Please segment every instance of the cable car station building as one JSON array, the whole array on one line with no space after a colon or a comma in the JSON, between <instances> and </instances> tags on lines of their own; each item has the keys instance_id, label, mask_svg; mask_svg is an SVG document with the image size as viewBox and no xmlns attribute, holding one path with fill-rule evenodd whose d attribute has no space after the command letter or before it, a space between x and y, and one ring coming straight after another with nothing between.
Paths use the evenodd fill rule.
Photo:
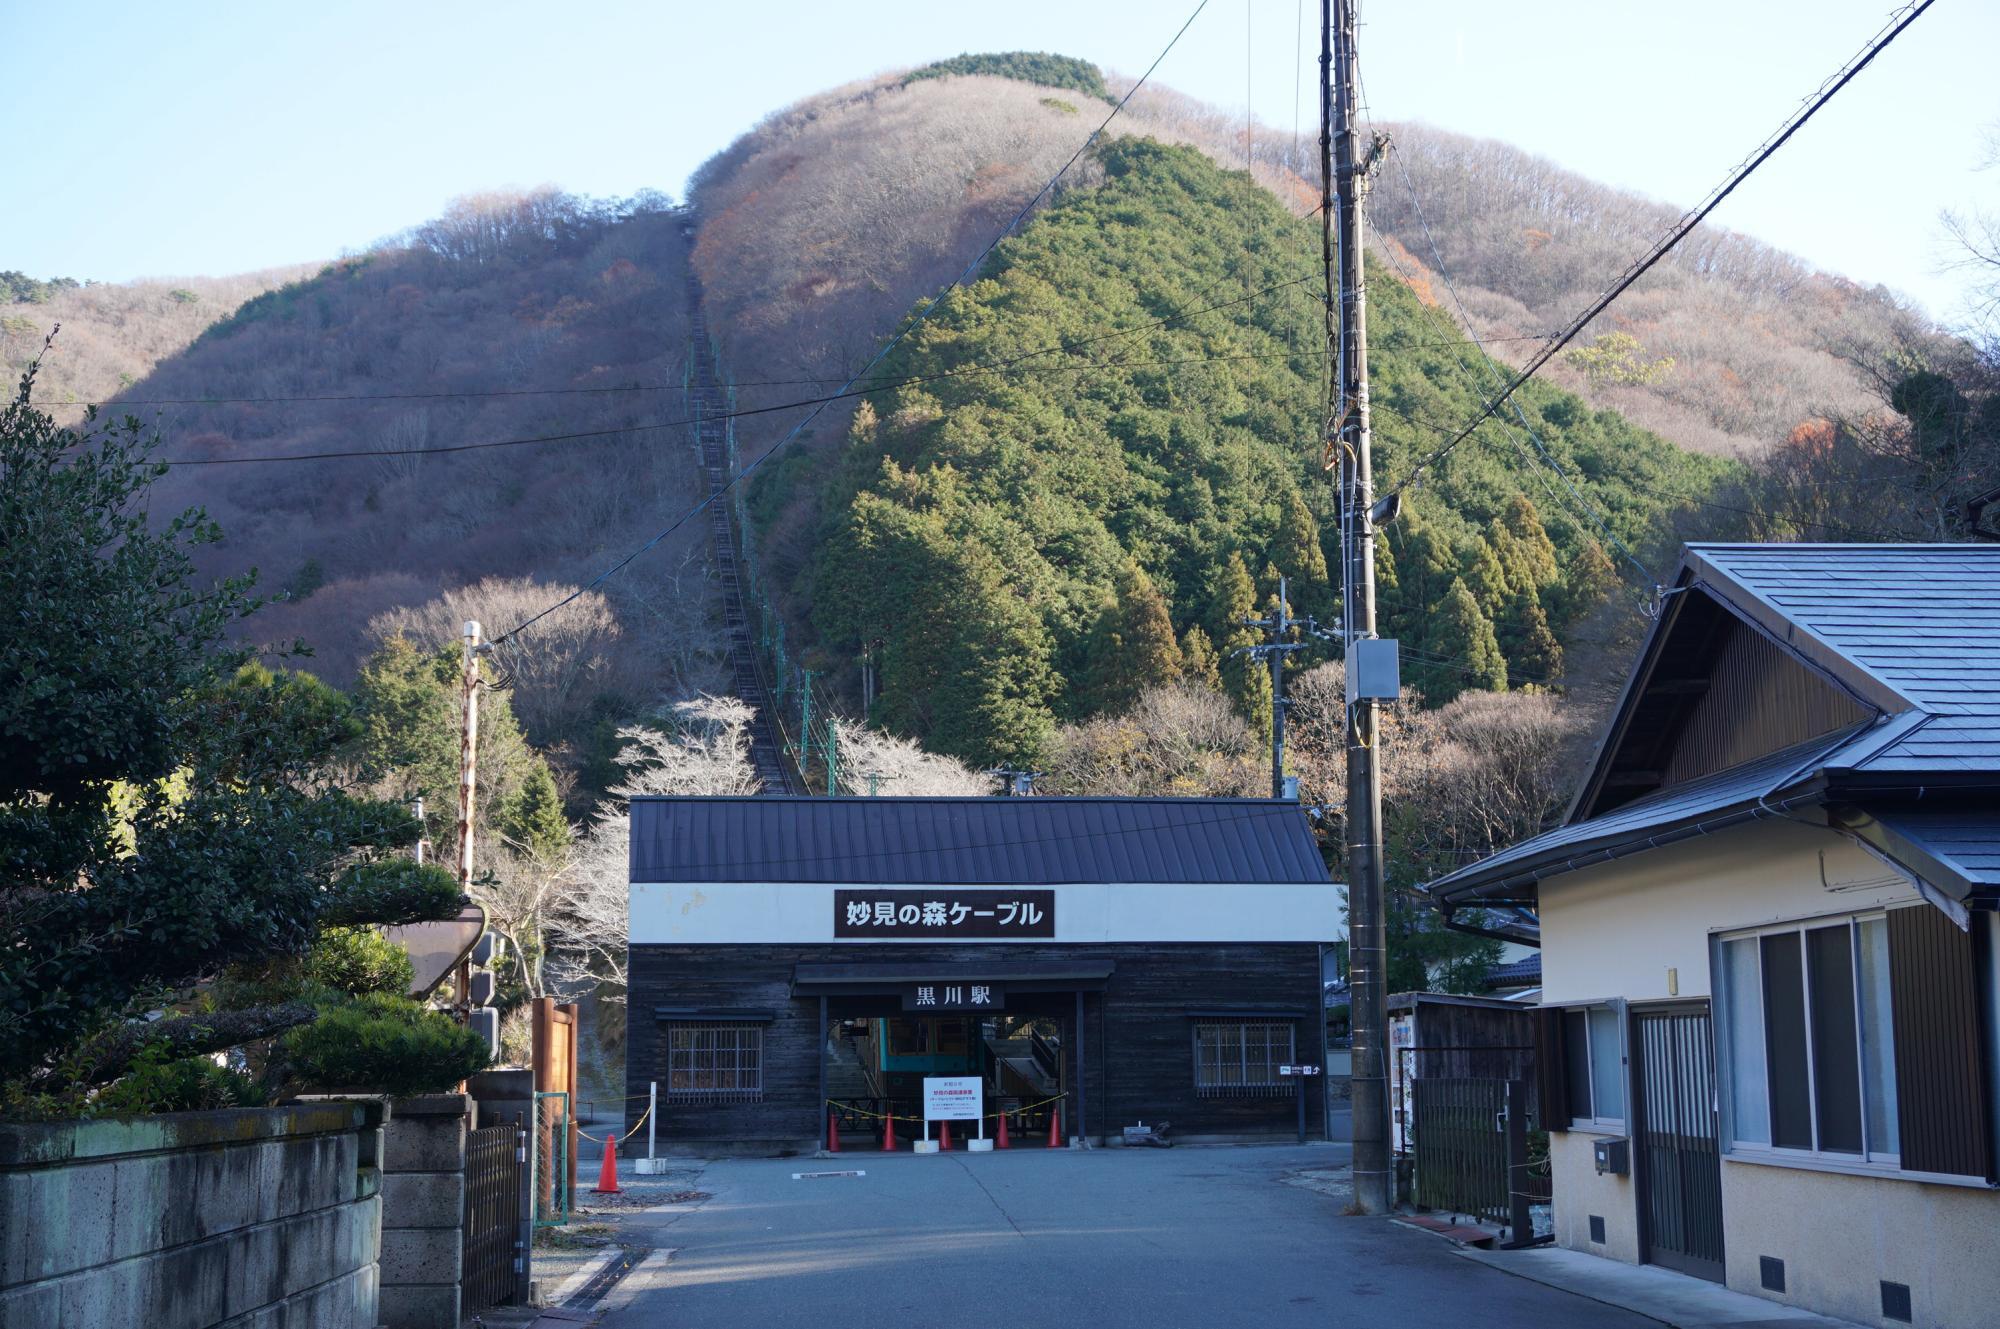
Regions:
<instances>
[{"instance_id":1,"label":"cable car station building","mask_svg":"<svg viewBox=\"0 0 2000 1329\"><path fill-rule=\"evenodd\" d=\"M1302 1116L1310 1138L1325 1134L1325 1078L1288 1074L1294 1065L1324 1066L1321 951L1339 935L1343 909L1301 808L1289 802L1250 799L654 797L631 802L628 1093L642 1098L658 1083L660 1141L679 1148L777 1152L821 1146L831 1116L846 1148L879 1146L883 1114L919 1118L925 1075L980 1076L988 1113L1007 1111L1014 1141L1040 1144L1050 1133L1116 1142L1121 1126L1171 1121L1173 1139L1291 1138ZM905 1142L922 1128L900 1121L895 1132Z\"/></svg>"}]
</instances>

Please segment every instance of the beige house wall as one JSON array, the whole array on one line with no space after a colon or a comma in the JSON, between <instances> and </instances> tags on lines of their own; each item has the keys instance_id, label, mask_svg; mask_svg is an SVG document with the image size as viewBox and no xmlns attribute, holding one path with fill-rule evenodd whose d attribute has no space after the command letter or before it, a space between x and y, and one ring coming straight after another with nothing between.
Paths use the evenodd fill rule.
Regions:
<instances>
[{"instance_id":1,"label":"beige house wall","mask_svg":"<svg viewBox=\"0 0 2000 1329\"><path fill-rule=\"evenodd\" d=\"M1635 1005L1710 996L1709 943L1712 933L1911 902L1918 892L1887 865L1835 832L1786 820L1764 820L1571 873L1540 884L1545 1005L1566 1005L1621 998ZM1908 1283L1917 1325L2000 1324L2000 1191L1725 1160L1722 1170L1727 1285L1736 1290L1870 1324L1889 1325L1880 1316L1880 1280ZM1564 1247L1629 1262L1640 1259L1636 1187L1628 1178L1595 1174L1592 1149L1599 1132L1577 1130L1551 1133L1556 1241ZM1786 1261L1787 1291L1783 1296L1762 1291L1758 1258L1764 1254ZM1589 1241L1589 1216L1605 1219L1606 1242Z\"/></svg>"},{"instance_id":2,"label":"beige house wall","mask_svg":"<svg viewBox=\"0 0 2000 1329\"><path fill-rule=\"evenodd\" d=\"M1880 1316L1880 1281L1895 1281L1910 1287L1914 1326L1954 1327L2000 1324L2000 1193L1989 1189L1856 1176L1725 1160L1721 1166L1727 1282L1732 1289L1870 1325L1901 1326ZM1785 1260L1787 1291L1781 1295L1761 1290L1758 1257L1767 1255Z\"/></svg>"}]
</instances>

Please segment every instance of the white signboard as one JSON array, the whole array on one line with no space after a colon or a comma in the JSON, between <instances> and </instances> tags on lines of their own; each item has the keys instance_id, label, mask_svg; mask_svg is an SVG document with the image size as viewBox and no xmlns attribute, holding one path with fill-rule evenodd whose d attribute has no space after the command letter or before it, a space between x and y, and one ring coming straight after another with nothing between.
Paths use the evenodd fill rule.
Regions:
<instances>
[{"instance_id":1,"label":"white signboard","mask_svg":"<svg viewBox=\"0 0 2000 1329\"><path fill-rule=\"evenodd\" d=\"M924 1117L928 1121L980 1120L983 1110L983 1080L979 1077L925 1077L924 1082Z\"/></svg>"}]
</instances>

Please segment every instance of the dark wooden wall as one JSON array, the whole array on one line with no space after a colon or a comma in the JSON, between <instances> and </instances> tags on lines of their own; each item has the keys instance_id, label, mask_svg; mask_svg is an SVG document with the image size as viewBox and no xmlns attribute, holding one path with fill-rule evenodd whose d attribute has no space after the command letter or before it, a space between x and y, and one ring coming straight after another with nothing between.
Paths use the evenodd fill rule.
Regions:
<instances>
[{"instance_id":1,"label":"dark wooden wall","mask_svg":"<svg viewBox=\"0 0 2000 1329\"><path fill-rule=\"evenodd\" d=\"M1090 1134L1101 1137L1131 1123L1169 1120L1175 1134L1288 1134L1296 1128L1297 1107L1291 1098L1200 1098L1195 1093L1190 1010L1265 1008L1297 1012L1295 1047L1299 1062L1321 1063L1321 998L1318 947L1304 944L1127 944L1081 946L1009 944L918 947L903 945L634 945L630 955L628 1093L643 1097L651 1080L661 1081L661 1140L797 1148L817 1138L819 1130L818 1074L825 1032L818 1024L818 998L791 996L792 967L800 963L1112 961L1117 967L1103 991L1085 993L1085 1094ZM665 1026L653 1016L657 1006L766 1012L763 1102L684 1106L666 1101ZM1073 993L1010 993L1007 1010L1065 1017L1064 1084L1076 1088ZM1307 1127L1310 1138L1322 1136L1324 1078L1307 1081ZM862 1012L835 997L834 1017Z\"/></svg>"}]
</instances>

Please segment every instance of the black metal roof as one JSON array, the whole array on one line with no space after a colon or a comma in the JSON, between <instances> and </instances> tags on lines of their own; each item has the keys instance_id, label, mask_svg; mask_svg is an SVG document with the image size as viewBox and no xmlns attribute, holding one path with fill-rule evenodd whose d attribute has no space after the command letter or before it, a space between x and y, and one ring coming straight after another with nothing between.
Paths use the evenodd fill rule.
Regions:
<instances>
[{"instance_id":1,"label":"black metal roof","mask_svg":"<svg viewBox=\"0 0 2000 1329\"><path fill-rule=\"evenodd\" d=\"M1277 800L1024 797L897 798L656 797L631 801L630 877L635 882L753 882L867 885L1045 885L1092 882L1143 884L1325 884L1329 878L1303 808Z\"/></svg>"}]
</instances>

